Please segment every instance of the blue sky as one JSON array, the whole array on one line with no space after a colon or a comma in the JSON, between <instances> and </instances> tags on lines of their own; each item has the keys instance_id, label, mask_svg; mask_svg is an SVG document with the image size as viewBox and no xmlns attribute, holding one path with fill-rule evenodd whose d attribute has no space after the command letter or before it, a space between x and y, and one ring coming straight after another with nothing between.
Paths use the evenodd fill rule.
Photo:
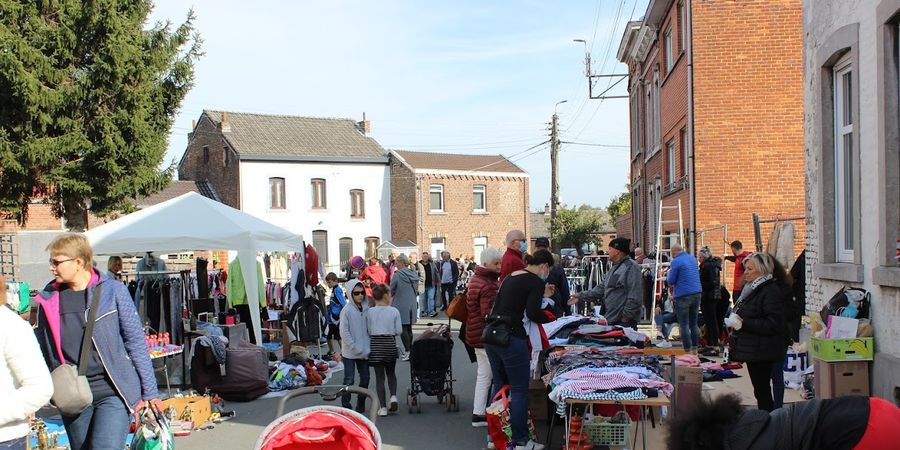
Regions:
<instances>
[{"instance_id":1,"label":"blue sky","mask_svg":"<svg viewBox=\"0 0 900 450\"><path fill-rule=\"evenodd\" d=\"M361 119L364 111L372 124L372 135L384 148L457 153L504 154L531 174L531 209L541 208L550 198L549 146L523 151L548 139L548 125L557 101L568 100L558 108L562 140L613 147L563 144L560 156L561 196L563 203L606 206L610 198L622 191L628 177L628 106L626 99L588 100L584 64L584 46L572 39L585 39L592 55L594 73L624 72L626 68L614 59L627 20L642 16L648 0L498 1L413 2L409 1L307 1L157 0L151 20L183 21L189 8L194 7L205 53L196 66L196 84L185 100L169 142L167 161L181 158L192 119L198 118L203 109ZM625 82L613 89L617 95L625 93Z\"/></svg>"}]
</instances>

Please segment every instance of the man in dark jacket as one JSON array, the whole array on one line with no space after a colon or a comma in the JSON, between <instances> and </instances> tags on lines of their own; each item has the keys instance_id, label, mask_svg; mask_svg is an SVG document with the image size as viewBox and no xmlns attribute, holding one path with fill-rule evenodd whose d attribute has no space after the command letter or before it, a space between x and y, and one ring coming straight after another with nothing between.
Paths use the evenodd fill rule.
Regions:
<instances>
[{"instance_id":1,"label":"man in dark jacket","mask_svg":"<svg viewBox=\"0 0 900 450\"><path fill-rule=\"evenodd\" d=\"M552 309L554 315L558 318L566 315L567 309L566 301L570 298L570 293L568 283L565 272L557 260L557 263L552 267L546 282L555 285L555 293L551 298L554 302ZM535 240L535 250L549 250L550 246L550 240L546 237L540 237Z\"/></svg>"},{"instance_id":2,"label":"man in dark jacket","mask_svg":"<svg viewBox=\"0 0 900 450\"><path fill-rule=\"evenodd\" d=\"M721 326L718 319L717 308L718 304L721 300L721 259L717 257L713 257L709 248L705 247L699 251L700 265L700 280L702 288L701 305L701 309L707 334L706 339L708 346L718 346L720 334Z\"/></svg>"},{"instance_id":3,"label":"man in dark jacket","mask_svg":"<svg viewBox=\"0 0 900 450\"><path fill-rule=\"evenodd\" d=\"M739 450L765 450L772 449L795 450L853 449L878 449L897 448L897 431L900 427L900 409L883 399L874 397L850 396L831 399L817 399L805 402L798 402L773 412L757 410L744 410L739 393L729 393L712 399L704 396L697 407L679 414L668 425L667 448L671 450L711 450L716 449Z\"/></svg>"},{"instance_id":4,"label":"man in dark jacket","mask_svg":"<svg viewBox=\"0 0 900 450\"><path fill-rule=\"evenodd\" d=\"M441 254L441 261L437 262L437 270L441 286L441 311L445 311L451 301L456 294L456 288L459 278L459 267L457 263L450 258L450 252L445 250Z\"/></svg>"}]
</instances>

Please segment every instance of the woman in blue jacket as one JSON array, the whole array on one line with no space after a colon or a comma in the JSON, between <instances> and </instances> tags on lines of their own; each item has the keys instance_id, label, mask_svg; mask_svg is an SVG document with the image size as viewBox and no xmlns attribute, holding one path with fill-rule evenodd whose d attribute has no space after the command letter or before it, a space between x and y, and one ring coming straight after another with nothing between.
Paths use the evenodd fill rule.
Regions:
<instances>
[{"instance_id":1,"label":"woman in blue jacket","mask_svg":"<svg viewBox=\"0 0 900 450\"><path fill-rule=\"evenodd\" d=\"M62 416L72 450L101 449L120 450L124 448L133 413L143 407L145 401L158 401L157 386L144 336L141 320L125 285L92 268L93 252L86 238L82 234L68 233L57 237L48 246L50 270L55 278L36 299L38 304L36 335L45 360L51 371L65 363L78 365L89 309L96 294L100 295L86 371L93 398L92 404L79 414L72 416Z\"/></svg>"}]
</instances>

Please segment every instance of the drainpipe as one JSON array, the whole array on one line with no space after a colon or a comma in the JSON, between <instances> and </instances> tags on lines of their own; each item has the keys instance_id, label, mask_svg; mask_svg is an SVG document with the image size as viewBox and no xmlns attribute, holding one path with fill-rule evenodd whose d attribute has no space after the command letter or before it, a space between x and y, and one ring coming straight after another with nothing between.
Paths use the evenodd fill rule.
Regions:
<instances>
[{"instance_id":1,"label":"drainpipe","mask_svg":"<svg viewBox=\"0 0 900 450\"><path fill-rule=\"evenodd\" d=\"M418 243L423 246L422 249L424 249L425 232L424 221L424 204L423 195L422 178L416 174L415 181L419 196L419 224L420 236L421 241Z\"/></svg>"},{"instance_id":2,"label":"drainpipe","mask_svg":"<svg viewBox=\"0 0 900 450\"><path fill-rule=\"evenodd\" d=\"M692 33L692 0L685 0L687 28L686 38L688 63L688 81L687 85L688 109L688 127L689 131L688 136L689 143L688 148L690 149L688 169L688 180L690 191L690 199L689 208L691 233L689 235L691 239L690 247L695 253L695 230L697 229L695 207L696 209L696 197L694 143L694 109L693 86L693 56Z\"/></svg>"}]
</instances>

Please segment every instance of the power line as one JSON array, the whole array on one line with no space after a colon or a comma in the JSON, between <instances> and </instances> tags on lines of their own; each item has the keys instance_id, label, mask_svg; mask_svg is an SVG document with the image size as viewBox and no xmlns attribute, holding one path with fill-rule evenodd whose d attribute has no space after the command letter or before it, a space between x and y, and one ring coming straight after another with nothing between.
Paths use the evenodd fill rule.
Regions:
<instances>
[{"instance_id":1,"label":"power line","mask_svg":"<svg viewBox=\"0 0 900 450\"><path fill-rule=\"evenodd\" d=\"M599 147L620 148L630 148L630 145L603 144L597 143L587 143L567 141L561 141L561 143L572 145L589 146Z\"/></svg>"}]
</instances>

